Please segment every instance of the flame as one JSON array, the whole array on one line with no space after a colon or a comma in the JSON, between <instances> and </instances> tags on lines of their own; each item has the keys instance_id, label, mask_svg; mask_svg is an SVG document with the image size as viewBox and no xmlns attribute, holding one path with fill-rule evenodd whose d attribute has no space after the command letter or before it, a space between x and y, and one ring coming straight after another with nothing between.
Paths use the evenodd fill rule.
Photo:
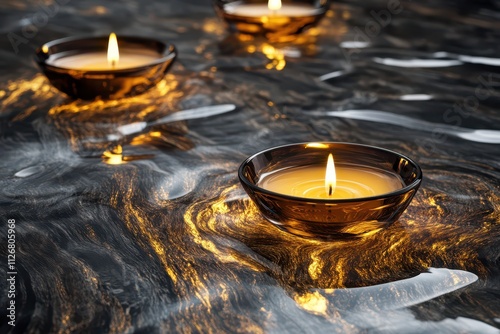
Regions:
<instances>
[{"instance_id":1,"label":"flame","mask_svg":"<svg viewBox=\"0 0 500 334\"><path fill-rule=\"evenodd\" d=\"M281 9L282 3L281 5L281 0L269 0L268 2L268 6L269 10L273 11L277 11L277 10Z\"/></svg>"},{"instance_id":2,"label":"flame","mask_svg":"<svg viewBox=\"0 0 500 334\"><path fill-rule=\"evenodd\" d=\"M109 37L108 48L107 55L108 63L113 67L118 63L119 59L119 50L117 40L115 33L111 33Z\"/></svg>"},{"instance_id":3,"label":"flame","mask_svg":"<svg viewBox=\"0 0 500 334\"><path fill-rule=\"evenodd\" d=\"M332 154L330 153L328 157L328 158L325 177L325 190L328 196L332 196L335 190L336 186L336 174L334 160Z\"/></svg>"}]
</instances>

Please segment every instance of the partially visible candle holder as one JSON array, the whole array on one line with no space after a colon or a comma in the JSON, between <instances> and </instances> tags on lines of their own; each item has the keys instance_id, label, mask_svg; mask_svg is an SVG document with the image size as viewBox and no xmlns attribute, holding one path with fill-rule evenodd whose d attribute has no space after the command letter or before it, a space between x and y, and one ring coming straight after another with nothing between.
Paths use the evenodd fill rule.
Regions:
<instances>
[{"instance_id":1,"label":"partially visible candle holder","mask_svg":"<svg viewBox=\"0 0 500 334\"><path fill-rule=\"evenodd\" d=\"M221 18L226 22L230 31L253 36L264 36L269 40L275 42L281 42L293 40L295 36L301 33L307 29L316 25L324 15L329 7L329 0L306 0L302 1L288 0L279 1L281 7L278 9L269 9L273 0L213 0L216 11Z\"/></svg>"},{"instance_id":2,"label":"partially visible candle holder","mask_svg":"<svg viewBox=\"0 0 500 334\"><path fill-rule=\"evenodd\" d=\"M398 153L377 147L356 144L324 142L325 143L303 143L287 145L268 149L255 154L244 161L237 172L243 187L265 218L281 229L300 236L327 239L358 237L372 234L396 221L407 207L421 184L422 174L420 167L412 160ZM399 189L373 196L352 198L309 198L293 196L269 190L261 185L262 178L273 173L299 168L324 165L327 154L333 152L337 166L357 166L378 173L386 174L401 181Z\"/></svg>"},{"instance_id":3,"label":"partially visible candle holder","mask_svg":"<svg viewBox=\"0 0 500 334\"><path fill-rule=\"evenodd\" d=\"M112 68L93 67L90 65L86 68L79 65L89 57L102 53L104 58L108 45L108 36L100 37L77 37L65 38L49 42L37 49L35 60L52 85L62 92L75 99L92 100L97 98L106 99L116 99L141 94L157 84L164 76L176 57L175 46L153 39L141 37L119 36L118 40L120 51L124 56L130 55L142 59L136 65L133 60L131 65Z\"/></svg>"}]
</instances>

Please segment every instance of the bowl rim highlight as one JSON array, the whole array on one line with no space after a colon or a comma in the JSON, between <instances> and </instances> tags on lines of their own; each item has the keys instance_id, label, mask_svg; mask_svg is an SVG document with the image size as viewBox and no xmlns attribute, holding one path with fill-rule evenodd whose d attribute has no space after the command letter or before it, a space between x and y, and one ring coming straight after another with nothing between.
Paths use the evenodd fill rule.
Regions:
<instances>
[{"instance_id":1,"label":"bowl rim highlight","mask_svg":"<svg viewBox=\"0 0 500 334\"><path fill-rule=\"evenodd\" d=\"M390 197L402 195L419 186L422 181L423 175L421 168L414 160L401 153L387 149L371 145L345 142L330 142L324 141L322 142L304 142L288 144L267 148L256 153L244 160L238 169L238 176L241 182L242 182L254 191L289 200L307 203L332 204L339 203L362 202L384 199ZM258 186L247 178L244 174L245 167L255 158L268 152L293 146L305 146L311 144L338 145L343 145L366 148L391 154L397 156L406 160L415 167L417 176L413 182L395 191L374 196L342 199L327 199L298 197L271 191Z\"/></svg>"},{"instance_id":2,"label":"bowl rim highlight","mask_svg":"<svg viewBox=\"0 0 500 334\"><path fill-rule=\"evenodd\" d=\"M85 35L64 37L46 42L36 49L35 53L36 61L46 67L56 71L67 72L97 74L107 74L111 73L122 74L126 74L134 72L139 69L143 69L152 66L156 66L166 62L177 56L177 51L174 44L162 41L158 39L135 35L125 35L118 35L118 41L138 42L136 44L153 43L157 43L163 46L164 48L163 52L158 52L158 58L144 65L121 69L113 69L91 70L67 68L51 64L47 62L51 56L63 52L50 53L50 49L56 46L83 40L90 41L94 40L95 41L108 40L109 35ZM79 50L77 44L73 50ZM87 52L82 52L82 54L89 53Z\"/></svg>"}]
</instances>

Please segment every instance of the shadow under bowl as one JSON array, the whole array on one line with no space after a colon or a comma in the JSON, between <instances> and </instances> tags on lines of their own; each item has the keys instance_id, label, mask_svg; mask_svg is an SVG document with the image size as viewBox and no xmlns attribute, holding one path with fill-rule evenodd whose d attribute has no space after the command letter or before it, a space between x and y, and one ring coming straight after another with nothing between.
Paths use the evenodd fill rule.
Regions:
<instances>
[{"instance_id":1,"label":"shadow under bowl","mask_svg":"<svg viewBox=\"0 0 500 334\"><path fill-rule=\"evenodd\" d=\"M281 229L299 236L324 239L340 239L370 235L396 221L411 202L422 181L422 172L420 167L411 159L401 154L377 147L358 144L329 142L319 143L298 143L266 149L247 158L240 166L238 174L242 186L266 219ZM349 166L359 166L388 173L401 181L401 188L388 193L367 197L335 199L315 199L291 196L271 191L260 186L258 181L270 173L295 167L325 166L327 153L333 153L336 162Z\"/></svg>"},{"instance_id":2,"label":"shadow under bowl","mask_svg":"<svg viewBox=\"0 0 500 334\"><path fill-rule=\"evenodd\" d=\"M36 50L35 60L52 85L62 92L74 99L93 100L97 98L106 100L134 96L143 93L157 84L164 76L176 58L176 53L174 45L165 43L157 40L143 37L119 36L118 40L120 55L146 57L146 61L120 69L92 69L92 65L88 65L89 69L78 67L79 61L98 53L106 57L109 39L108 35L101 37L73 37L56 40L47 43ZM62 62L70 65L60 66Z\"/></svg>"}]
</instances>

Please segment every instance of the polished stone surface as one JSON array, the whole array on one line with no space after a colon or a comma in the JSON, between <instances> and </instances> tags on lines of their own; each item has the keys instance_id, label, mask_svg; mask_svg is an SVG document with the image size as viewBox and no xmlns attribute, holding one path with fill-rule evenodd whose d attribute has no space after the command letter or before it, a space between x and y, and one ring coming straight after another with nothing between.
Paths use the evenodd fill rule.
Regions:
<instances>
[{"instance_id":1,"label":"polished stone surface","mask_svg":"<svg viewBox=\"0 0 500 334\"><path fill-rule=\"evenodd\" d=\"M8 297L8 250L1 246L0 332L121 332L372 333L499 333L500 324L500 43L500 1L407 1L336 1L319 26L291 43L278 45L229 37L208 1L40 1L0 2L0 187L1 239L6 245L9 219L15 219L15 298ZM237 168L246 157L269 146L306 141L346 141L379 146L408 155L422 166L425 181L405 213L394 225L365 238L324 242L284 233L262 218L237 181ZM34 48L56 38L86 34L101 35L110 33L152 36L175 43L180 55L165 79L144 95L118 101L98 102L72 101L50 86L33 61ZM236 104L234 112L200 113L198 118L156 125L139 134L116 137L117 127L138 121L151 121L178 111L218 104ZM15 299L16 310L15 328L8 324L6 305Z\"/></svg>"}]
</instances>

